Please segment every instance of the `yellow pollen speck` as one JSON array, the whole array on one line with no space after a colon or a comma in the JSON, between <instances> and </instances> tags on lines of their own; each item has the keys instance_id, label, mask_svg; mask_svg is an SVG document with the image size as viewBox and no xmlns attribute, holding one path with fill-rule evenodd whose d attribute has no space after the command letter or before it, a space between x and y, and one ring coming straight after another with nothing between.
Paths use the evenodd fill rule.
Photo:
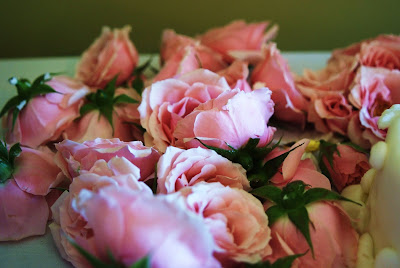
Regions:
<instances>
[{"instance_id":1,"label":"yellow pollen speck","mask_svg":"<svg viewBox=\"0 0 400 268\"><path fill-rule=\"evenodd\" d=\"M320 145L320 141L318 140L310 140L309 144L307 146L305 151L308 152L312 152L318 150Z\"/></svg>"}]
</instances>

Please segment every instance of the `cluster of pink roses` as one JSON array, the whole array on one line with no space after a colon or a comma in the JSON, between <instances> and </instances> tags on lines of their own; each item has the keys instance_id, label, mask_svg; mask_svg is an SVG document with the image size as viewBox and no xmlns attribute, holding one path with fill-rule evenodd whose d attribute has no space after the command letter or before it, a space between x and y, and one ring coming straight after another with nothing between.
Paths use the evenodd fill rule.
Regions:
<instances>
[{"instance_id":1,"label":"cluster of pink roses","mask_svg":"<svg viewBox=\"0 0 400 268\"><path fill-rule=\"evenodd\" d=\"M276 128L269 125L270 118L304 127L307 121L314 122L317 129L351 136L357 129L352 119L357 112L360 122L377 123L367 112L377 116L382 106L374 100L382 100L386 104L396 102L396 94L390 90L396 85L396 70L358 66L383 64L388 68L399 68L385 56L385 64L365 52L362 45L334 52L327 69L317 74L308 71L303 78L294 78L275 44L269 41L277 34L277 25L265 32L268 22L247 24L241 20L223 27L213 29L195 38L179 35L171 30L164 31L160 56L161 69L153 78L143 82L144 77L137 67L139 55L128 36L130 27L111 31L108 27L83 55L74 78L60 76L30 82L24 79L13 79L19 94L7 103L8 114L4 124L7 128L6 142L10 145L20 143L23 151L18 155L12 152L14 146L4 145L0 152L0 163L10 171L0 179L0 241L15 240L44 233L48 219L53 219L50 228L60 254L78 268L93 265L80 251L86 251L100 262L116 262L127 267L147 257L151 267L230 267L275 261L296 254L302 255L292 263L297 267L353 267L356 262L358 236L348 216L339 205L331 201L313 200L292 206L312 189L331 190L331 183L339 192L347 185L357 183L369 167L366 155L347 145L334 145L333 153L318 160L327 167L331 181L320 170L314 156L310 156L310 140L304 139L291 146L271 146ZM306 213L308 233L300 232L290 215L294 211ZM272 187L283 196L271 198L259 193L263 186ZM284 194L296 183L303 182L304 191L297 191L293 200ZM389 89L385 94L380 89L368 91L366 85L379 86L383 83ZM24 90L41 92L43 86L49 93L26 97ZM340 110L334 118L321 115L328 110ZM282 210L279 217L271 216L275 206ZM348 97L361 106L345 104ZM380 42L392 42L394 38L385 36ZM341 116L343 109L349 112L345 120ZM1 155L9 150L15 158ZM346 92L354 79L359 82ZM364 73L374 71L373 77ZM372 82L375 76L383 79ZM147 84L143 92L140 84ZM364 105L365 98L371 102Z\"/></svg>"}]
</instances>

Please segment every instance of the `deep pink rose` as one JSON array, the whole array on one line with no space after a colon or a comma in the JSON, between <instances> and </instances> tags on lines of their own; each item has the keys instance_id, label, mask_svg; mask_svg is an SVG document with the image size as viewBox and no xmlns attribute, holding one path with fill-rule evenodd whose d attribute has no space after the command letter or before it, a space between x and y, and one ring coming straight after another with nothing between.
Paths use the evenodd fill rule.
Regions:
<instances>
[{"instance_id":1,"label":"deep pink rose","mask_svg":"<svg viewBox=\"0 0 400 268\"><path fill-rule=\"evenodd\" d=\"M158 185L157 192L165 194L175 192L186 186L192 186L200 182L219 182L223 185L241 189L250 190L250 186L246 176L246 172L241 165L233 163L229 160L208 149L196 148L185 150L173 147L168 147L164 155L160 159L157 165L157 171Z\"/></svg>"},{"instance_id":2,"label":"deep pink rose","mask_svg":"<svg viewBox=\"0 0 400 268\"><path fill-rule=\"evenodd\" d=\"M307 121L314 123L316 130L320 131L325 133L332 132L338 133L342 135L347 135L347 130L350 119L354 112L352 107L341 93L331 93L331 94L323 96L312 101L309 107Z\"/></svg>"},{"instance_id":3,"label":"deep pink rose","mask_svg":"<svg viewBox=\"0 0 400 268\"><path fill-rule=\"evenodd\" d=\"M236 60L228 67L218 72L218 74L226 78L226 79L228 83L232 89L237 88L238 88L244 91L249 92L253 90L251 88L247 81L249 75L249 71L248 64L245 62L240 60Z\"/></svg>"},{"instance_id":4,"label":"deep pink rose","mask_svg":"<svg viewBox=\"0 0 400 268\"><path fill-rule=\"evenodd\" d=\"M35 148L48 142L53 141L58 139L62 132L72 124L73 120L79 117L79 110L83 102L84 96L89 93L89 89L79 82L70 78L62 76L57 76L46 83L59 93L50 93L38 96L29 101L19 114L12 132L12 113L8 113L7 122L8 132L6 138L7 143L11 144L18 142L25 146Z\"/></svg>"},{"instance_id":5,"label":"deep pink rose","mask_svg":"<svg viewBox=\"0 0 400 268\"><path fill-rule=\"evenodd\" d=\"M92 243L93 231L87 222L86 218L78 211L76 211L76 200L83 189L89 192L98 193L103 187L112 186L123 188L127 190L142 192L142 194L152 196L152 190L143 182L138 181L139 177L134 174L128 174L110 177L97 175L92 173L86 173L74 178L69 188L69 191L65 191L51 208L54 221L50 226L55 243L62 257L71 262L77 267L84 267L88 265L86 261L67 240L66 235L73 239L82 241L86 241L82 246L87 249L93 246Z\"/></svg>"},{"instance_id":6,"label":"deep pink rose","mask_svg":"<svg viewBox=\"0 0 400 268\"><path fill-rule=\"evenodd\" d=\"M181 76L177 79L169 79L157 82L145 89L142 95L143 99L138 109L140 113L142 126L146 129L145 140L147 145L153 143L158 150L164 152L167 146L176 144L173 135L177 122L193 111L198 105L216 97L223 92L231 89L224 78L208 70L200 69Z\"/></svg>"},{"instance_id":7,"label":"deep pink rose","mask_svg":"<svg viewBox=\"0 0 400 268\"><path fill-rule=\"evenodd\" d=\"M104 27L101 35L83 54L80 62L77 67L76 78L82 81L87 85L93 87L102 88L116 76L118 75L117 81L117 85L119 85L130 77L138 62L138 53L134 45L129 38L129 33L131 29L128 25L123 28L111 30L110 28Z\"/></svg>"},{"instance_id":8,"label":"deep pink rose","mask_svg":"<svg viewBox=\"0 0 400 268\"><path fill-rule=\"evenodd\" d=\"M219 183L199 183L193 186L180 190L186 197L186 201L187 205L191 210L204 217L205 223L211 231L215 241L220 250L215 253L216 257L223 263L225 267L233 267L235 262L257 263L272 253L272 250L270 246L271 232L268 226L268 218L260 201L245 191L240 189L224 186Z\"/></svg>"},{"instance_id":9,"label":"deep pink rose","mask_svg":"<svg viewBox=\"0 0 400 268\"><path fill-rule=\"evenodd\" d=\"M254 64L262 58L261 49L262 45L276 36L278 28L277 26L273 26L269 31L265 32L266 28L269 26L269 22L252 23L248 24L242 20L234 21L225 26L208 30L205 34L198 37L201 43L219 53L222 54L227 61L232 62L235 58L248 61Z\"/></svg>"},{"instance_id":10,"label":"deep pink rose","mask_svg":"<svg viewBox=\"0 0 400 268\"><path fill-rule=\"evenodd\" d=\"M66 176L72 179L80 174L82 170L89 171L97 161L101 159L108 163L114 156L123 157L140 169L140 180L146 180L155 170L155 166L160 156L158 152L154 149L149 147L145 147L140 141L123 142L118 139L112 139L108 140L99 138L92 141L87 141L82 144L68 140L67 140L55 145L58 151L56 155L56 161Z\"/></svg>"},{"instance_id":11,"label":"deep pink rose","mask_svg":"<svg viewBox=\"0 0 400 268\"><path fill-rule=\"evenodd\" d=\"M0 185L0 241L19 240L31 236L45 234L49 211L47 203L44 196L32 195L22 190L13 179L11 179Z\"/></svg>"},{"instance_id":12,"label":"deep pink rose","mask_svg":"<svg viewBox=\"0 0 400 268\"><path fill-rule=\"evenodd\" d=\"M302 76L296 77L296 86L302 94L312 99L319 98L332 93L344 93L348 92L350 86L355 76L356 70L359 65L359 57L339 54L337 56L333 56L330 58L326 67L320 70L316 71L305 69Z\"/></svg>"},{"instance_id":13,"label":"deep pink rose","mask_svg":"<svg viewBox=\"0 0 400 268\"><path fill-rule=\"evenodd\" d=\"M371 132L378 140L384 139L386 135L386 130L379 129L377 123L380 116L385 109L396 103L400 103L400 70L392 70L381 68L374 68L362 66L356 78L356 83L351 92L349 99L354 106L359 109L359 119L362 127L366 128L366 130ZM355 135L350 134L350 138ZM373 144L375 141L369 141Z\"/></svg>"},{"instance_id":14,"label":"deep pink rose","mask_svg":"<svg viewBox=\"0 0 400 268\"><path fill-rule=\"evenodd\" d=\"M302 157L305 152L307 147L310 142L310 139L303 139L293 144L290 149L282 150L275 150L270 153L264 161L267 161L280 155L286 152L291 149L295 149L291 152L290 152L283 162L280 170L269 180L272 184L278 187L282 187L286 186L289 182L300 180L312 187L317 187L326 189L331 190L331 185L328 178L318 171L311 159L307 158L302 160Z\"/></svg>"},{"instance_id":15,"label":"deep pink rose","mask_svg":"<svg viewBox=\"0 0 400 268\"><path fill-rule=\"evenodd\" d=\"M194 51L198 62L202 67L202 68L210 70L214 72L223 69L228 65L223 60L222 55L203 45L199 41L194 39L187 36L181 35L176 34L174 30L168 29L163 31L161 47L160 56L162 65L166 64L167 61L173 57L183 49L191 46Z\"/></svg>"},{"instance_id":16,"label":"deep pink rose","mask_svg":"<svg viewBox=\"0 0 400 268\"><path fill-rule=\"evenodd\" d=\"M340 154L340 155L336 152L334 153L333 158L333 166L330 165L325 157L324 162L331 176L332 181L337 190L341 192L346 186L360 183L361 179L366 171L367 171L371 168L367 156L363 153L359 152L347 145L338 145L337 148Z\"/></svg>"},{"instance_id":17,"label":"deep pink rose","mask_svg":"<svg viewBox=\"0 0 400 268\"><path fill-rule=\"evenodd\" d=\"M274 104L271 98L271 91L265 88L246 93L237 89L225 92L216 98L206 102L200 105L191 113L184 118L178 121L174 134L177 139L177 145L192 148L201 145L195 138L197 137L206 143L217 147L229 149L225 143L235 148L239 148L246 144L250 138L260 138L259 147L266 145L273 137L276 128L267 125L270 118L274 111Z\"/></svg>"},{"instance_id":18,"label":"deep pink rose","mask_svg":"<svg viewBox=\"0 0 400 268\"><path fill-rule=\"evenodd\" d=\"M381 67L389 69L400 69L400 37L392 35L381 35L374 39L370 42L365 42L361 44L360 57L361 64L366 66L375 67Z\"/></svg>"},{"instance_id":19,"label":"deep pink rose","mask_svg":"<svg viewBox=\"0 0 400 268\"><path fill-rule=\"evenodd\" d=\"M274 116L278 119L295 124L303 128L305 124L306 117L305 113L307 105L307 101L296 88L292 74L290 72L289 67L285 59L281 55L275 43L271 43L263 49L264 58L254 69L251 76L251 80L253 84L257 82L262 82L264 86L269 88L272 92L272 99L275 104L275 111Z\"/></svg>"},{"instance_id":20,"label":"deep pink rose","mask_svg":"<svg viewBox=\"0 0 400 268\"><path fill-rule=\"evenodd\" d=\"M308 250L306 255L295 260L293 267L305 268L312 267L318 268L337 267L355 267L357 258L358 242L358 235L352 226L349 216L338 205L328 202L318 202L310 204L306 207L311 223L309 228L314 250L315 258L312 255L306 240L302 234L289 219L287 216L282 217L275 222L271 227L271 232L272 238L269 245L273 248L272 255L266 259L273 262L279 258L295 254L300 254L304 253Z\"/></svg>"}]
</instances>

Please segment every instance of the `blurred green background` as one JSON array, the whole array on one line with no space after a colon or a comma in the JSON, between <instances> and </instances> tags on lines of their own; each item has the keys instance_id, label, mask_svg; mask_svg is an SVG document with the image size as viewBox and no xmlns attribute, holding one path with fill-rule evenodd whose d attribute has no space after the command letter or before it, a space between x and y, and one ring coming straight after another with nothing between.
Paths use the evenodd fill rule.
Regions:
<instances>
[{"instance_id":1,"label":"blurred green background","mask_svg":"<svg viewBox=\"0 0 400 268\"><path fill-rule=\"evenodd\" d=\"M278 46L282 51L305 50L329 50L384 33L400 34L400 0L394 0L250 0L246 1L226 0L204 0L200 1L186 0L149 0L145 1L125 0L20 0L0 0L0 58L59 56L80 55L100 33L102 25L120 27L129 23L133 29L131 36L140 53L153 53L158 51L162 30L166 28L173 28L179 33L192 36L203 32L212 27L221 26L235 19L244 19L250 22L269 20L280 25L280 30L277 40Z\"/></svg>"}]
</instances>

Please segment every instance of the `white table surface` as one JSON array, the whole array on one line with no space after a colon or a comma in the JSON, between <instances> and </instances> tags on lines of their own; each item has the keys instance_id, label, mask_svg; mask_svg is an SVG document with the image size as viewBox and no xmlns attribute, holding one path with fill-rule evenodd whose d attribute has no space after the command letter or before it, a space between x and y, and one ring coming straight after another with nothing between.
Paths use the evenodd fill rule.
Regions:
<instances>
[{"instance_id":1,"label":"white table surface","mask_svg":"<svg viewBox=\"0 0 400 268\"><path fill-rule=\"evenodd\" d=\"M67 268L73 266L61 258L53 242L48 229L46 235L38 237L33 237L15 242L0 242L0 267L22 268L31 267L56 267ZM15 88L8 83L8 78L14 76L24 78L33 79L46 72L62 72L67 75L73 76L78 57L59 57L57 58L42 58L20 59L0 59L0 108L2 108L8 99L16 94ZM317 69L324 67L330 54L329 52L289 52L281 54L288 60L291 70L296 73L301 74L304 68ZM147 60L150 55L142 55L141 62ZM156 64L158 58L154 57L152 61Z\"/></svg>"}]
</instances>

